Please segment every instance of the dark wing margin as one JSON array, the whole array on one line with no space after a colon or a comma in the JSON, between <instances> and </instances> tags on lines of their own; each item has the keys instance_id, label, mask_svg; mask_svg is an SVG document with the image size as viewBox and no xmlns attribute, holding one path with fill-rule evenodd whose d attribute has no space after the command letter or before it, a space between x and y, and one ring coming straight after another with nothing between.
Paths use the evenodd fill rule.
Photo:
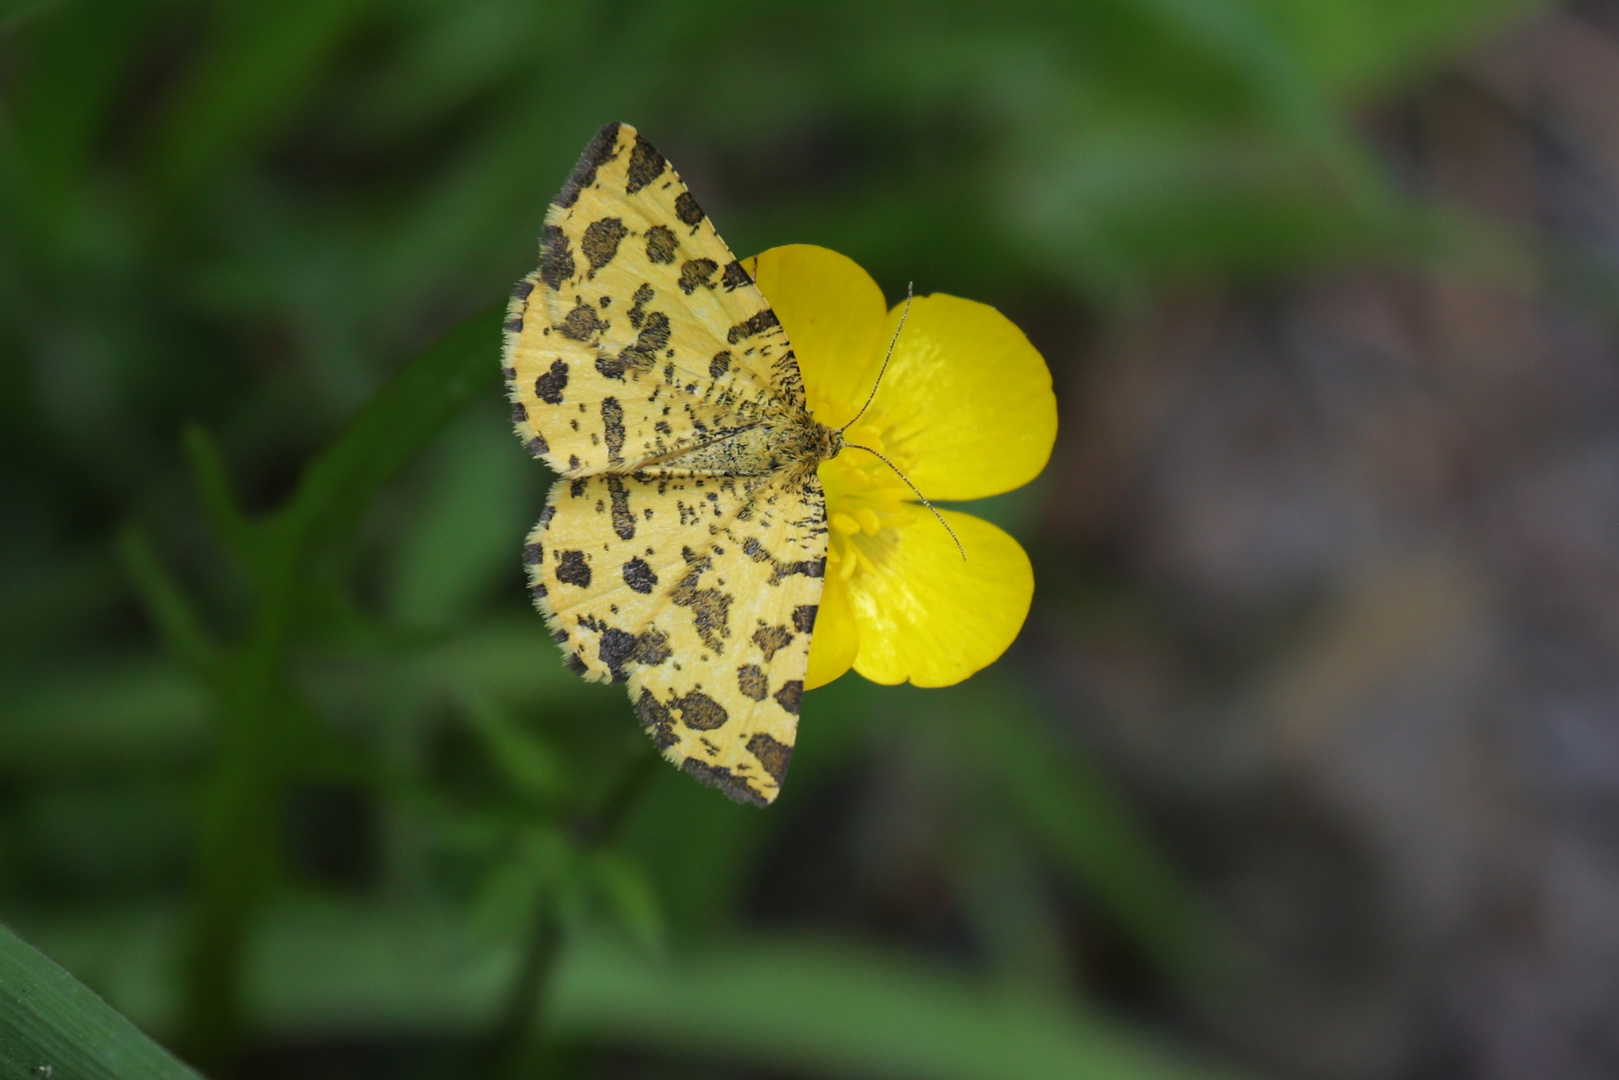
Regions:
<instances>
[{"instance_id":1,"label":"dark wing margin","mask_svg":"<svg viewBox=\"0 0 1619 1080\"><path fill-rule=\"evenodd\" d=\"M602 126L586 147L554 202L558 206L565 208L570 207L576 202L581 191L591 186L595 181L596 172L601 165L614 158L621 122L613 121Z\"/></svg>"}]
</instances>

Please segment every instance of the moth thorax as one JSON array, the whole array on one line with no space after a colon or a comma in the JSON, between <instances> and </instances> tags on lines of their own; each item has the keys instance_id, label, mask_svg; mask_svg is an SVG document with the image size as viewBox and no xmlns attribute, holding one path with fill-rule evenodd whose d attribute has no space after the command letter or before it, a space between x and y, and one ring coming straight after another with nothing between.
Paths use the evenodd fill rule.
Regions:
<instances>
[{"instance_id":1,"label":"moth thorax","mask_svg":"<svg viewBox=\"0 0 1619 1080\"><path fill-rule=\"evenodd\" d=\"M817 424L821 445L821 451L820 455L822 460L829 460L836 457L843 450L844 442L841 430Z\"/></svg>"}]
</instances>

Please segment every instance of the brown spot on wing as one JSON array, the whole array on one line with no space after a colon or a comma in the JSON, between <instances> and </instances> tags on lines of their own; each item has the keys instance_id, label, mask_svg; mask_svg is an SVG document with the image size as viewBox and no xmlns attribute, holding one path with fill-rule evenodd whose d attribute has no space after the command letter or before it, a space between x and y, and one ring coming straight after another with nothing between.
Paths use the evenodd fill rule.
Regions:
<instances>
[{"instance_id":1,"label":"brown spot on wing","mask_svg":"<svg viewBox=\"0 0 1619 1080\"><path fill-rule=\"evenodd\" d=\"M623 665L632 655L638 643L637 636L617 628L609 627L600 636L598 655L601 662L608 667L612 683L626 682L627 674L623 669Z\"/></svg>"},{"instance_id":2,"label":"brown spot on wing","mask_svg":"<svg viewBox=\"0 0 1619 1080\"><path fill-rule=\"evenodd\" d=\"M599 357L596 363L597 370L607 377L621 379L626 371L645 372L655 366L657 355L668 343L670 336L670 324L668 316L661 312L651 312L645 318L635 344L626 347L615 357Z\"/></svg>"},{"instance_id":3,"label":"brown spot on wing","mask_svg":"<svg viewBox=\"0 0 1619 1080\"><path fill-rule=\"evenodd\" d=\"M697 201L690 191L684 191L675 199L675 211L680 220L688 226L697 226L706 216Z\"/></svg>"},{"instance_id":4,"label":"brown spot on wing","mask_svg":"<svg viewBox=\"0 0 1619 1080\"><path fill-rule=\"evenodd\" d=\"M632 297L632 305L627 314L632 327L638 329L642 326L645 318L645 305L654 297L654 289L644 281L636 290Z\"/></svg>"},{"instance_id":5,"label":"brown spot on wing","mask_svg":"<svg viewBox=\"0 0 1619 1080\"><path fill-rule=\"evenodd\" d=\"M652 312L647 315L644 325L639 332L635 348L649 354L653 354L665 347L670 339L670 325L668 317L662 312Z\"/></svg>"},{"instance_id":6,"label":"brown spot on wing","mask_svg":"<svg viewBox=\"0 0 1619 1080\"><path fill-rule=\"evenodd\" d=\"M621 241L628 231L619 217L605 217L587 226L581 240L581 247L591 267L588 277L594 277L595 273L609 264L615 256Z\"/></svg>"},{"instance_id":7,"label":"brown spot on wing","mask_svg":"<svg viewBox=\"0 0 1619 1080\"><path fill-rule=\"evenodd\" d=\"M582 551L572 550L559 553L555 577L561 582L581 588L589 587L592 577L587 557Z\"/></svg>"},{"instance_id":8,"label":"brown spot on wing","mask_svg":"<svg viewBox=\"0 0 1619 1080\"><path fill-rule=\"evenodd\" d=\"M728 617L732 597L716 588L699 589L695 587L701 571L695 571L687 575L671 594L672 601L678 606L691 608L696 631L705 644L717 653L723 652L723 639L729 636Z\"/></svg>"},{"instance_id":9,"label":"brown spot on wing","mask_svg":"<svg viewBox=\"0 0 1619 1080\"><path fill-rule=\"evenodd\" d=\"M752 639L760 648L767 663L772 660L776 652L786 647L794 639L794 634L782 626L769 626L756 629Z\"/></svg>"},{"instance_id":10,"label":"brown spot on wing","mask_svg":"<svg viewBox=\"0 0 1619 1080\"><path fill-rule=\"evenodd\" d=\"M718 268L716 261L708 258L699 258L685 261L682 265L678 285L684 294L691 295L697 288L709 285L709 280Z\"/></svg>"},{"instance_id":11,"label":"brown spot on wing","mask_svg":"<svg viewBox=\"0 0 1619 1080\"><path fill-rule=\"evenodd\" d=\"M672 230L662 225L654 225L646 232L645 250L649 261L660 264L668 264L673 262L678 241Z\"/></svg>"},{"instance_id":12,"label":"brown spot on wing","mask_svg":"<svg viewBox=\"0 0 1619 1080\"><path fill-rule=\"evenodd\" d=\"M737 668L738 685L739 691L745 696L755 701L763 701L768 691L768 679L765 673L758 665L748 664Z\"/></svg>"},{"instance_id":13,"label":"brown spot on wing","mask_svg":"<svg viewBox=\"0 0 1619 1080\"><path fill-rule=\"evenodd\" d=\"M537 377L535 383L535 391L540 400L551 405L560 405L563 400L563 391L568 383L569 367L562 359L553 360L548 370Z\"/></svg>"},{"instance_id":14,"label":"brown spot on wing","mask_svg":"<svg viewBox=\"0 0 1619 1080\"><path fill-rule=\"evenodd\" d=\"M655 628L650 628L638 637L636 648L631 658L639 664L655 667L665 662L672 655L666 635Z\"/></svg>"},{"instance_id":15,"label":"brown spot on wing","mask_svg":"<svg viewBox=\"0 0 1619 1080\"><path fill-rule=\"evenodd\" d=\"M627 172L626 187L626 194L634 194L661 176L667 167L667 162L659 152L641 136L637 133Z\"/></svg>"},{"instance_id":16,"label":"brown spot on wing","mask_svg":"<svg viewBox=\"0 0 1619 1080\"><path fill-rule=\"evenodd\" d=\"M571 252L569 238L559 226L547 225L541 230L540 277L552 290L559 290L565 282L571 279L575 272L575 264Z\"/></svg>"},{"instance_id":17,"label":"brown spot on wing","mask_svg":"<svg viewBox=\"0 0 1619 1080\"><path fill-rule=\"evenodd\" d=\"M628 587L638 593L649 595L658 582L658 577L647 562L638 557L625 562L621 569L623 579Z\"/></svg>"},{"instance_id":18,"label":"brown spot on wing","mask_svg":"<svg viewBox=\"0 0 1619 1080\"><path fill-rule=\"evenodd\" d=\"M671 702L671 707L679 712L682 722L691 729L707 731L718 729L729 720L728 712L717 701L698 690L693 690Z\"/></svg>"},{"instance_id":19,"label":"brown spot on wing","mask_svg":"<svg viewBox=\"0 0 1619 1080\"><path fill-rule=\"evenodd\" d=\"M824 558L809 560L801 560L788 563L777 563L773 568L770 584L774 585L779 583L782 578L792 575L797 574L813 578L820 578L824 577L825 562Z\"/></svg>"},{"instance_id":20,"label":"brown spot on wing","mask_svg":"<svg viewBox=\"0 0 1619 1080\"><path fill-rule=\"evenodd\" d=\"M626 436L624 424L624 410L616 398L611 396L603 398L600 407L604 428L604 435L611 464L616 465L623 461L621 454ZM615 508L617 505L617 494L622 492L622 483L619 482L615 497Z\"/></svg>"},{"instance_id":21,"label":"brown spot on wing","mask_svg":"<svg viewBox=\"0 0 1619 1080\"><path fill-rule=\"evenodd\" d=\"M812 633L818 612L818 605L802 605L795 607L792 618L795 629L802 633Z\"/></svg>"},{"instance_id":22,"label":"brown spot on wing","mask_svg":"<svg viewBox=\"0 0 1619 1080\"><path fill-rule=\"evenodd\" d=\"M634 517L629 508L627 491L623 482L618 476L608 476L607 481L611 502L611 516L612 526L616 535L623 540L633 539L636 531Z\"/></svg>"},{"instance_id":23,"label":"brown spot on wing","mask_svg":"<svg viewBox=\"0 0 1619 1080\"><path fill-rule=\"evenodd\" d=\"M754 755L779 786L783 784L788 770L794 747L782 743L765 733L760 732L751 737L746 745L747 750Z\"/></svg>"},{"instance_id":24,"label":"brown spot on wing","mask_svg":"<svg viewBox=\"0 0 1619 1080\"><path fill-rule=\"evenodd\" d=\"M734 345L745 339L756 335L779 325L779 320L772 309L766 308L746 320L731 327L727 335L728 343Z\"/></svg>"},{"instance_id":25,"label":"brown spot on wing","mask_svg":"<svg viewBox=\"0 0 1619 1080\"><path fill-rule=\"evenodd\" d=\"M587 342L609 325L598 317L596 309L580 300L576 305L564 318L559 328L564 335L576 341Z\"/></svg>"},{"instance_id":26,"label":"brown spot on wing","mask_svg":"<svg viewBox=\"0 0 1619 1080\"><path fill-rule=\"evenodd\" d=\"M790 680L783 684L774 696L777 702L783 710L795 716L799 714L803 685L802 680Z\"/></svg>"},{"instance_id":27,"label":"brown spot on wing","mask_svg":"<svg viewBox=\"0 0 1619 1080\"><path fill-rule=\"evenodd\" d=\"M674 719L669 711L650 691L643 689L634 704L634 710L643 728L647 730L659 750L665 750L678 741L673 732Z\"/></svg>"}]
</instances>

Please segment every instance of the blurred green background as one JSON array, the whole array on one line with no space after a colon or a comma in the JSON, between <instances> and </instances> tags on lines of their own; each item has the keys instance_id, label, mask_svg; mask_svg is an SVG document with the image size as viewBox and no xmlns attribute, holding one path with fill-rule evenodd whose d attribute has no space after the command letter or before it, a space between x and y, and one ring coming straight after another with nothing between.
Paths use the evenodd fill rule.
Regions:
<instances>
[{"instance_id":1,"label":"blurred green background","mask_svg":"<svg viewBox=\"0 0 1619 1080\"><path fill-rule=\"evenodd\" d=\"M1398 846L1437 821L1540 820L1544 790L1512 773L1482 803L1386 740L1373 757L1318 735L1333 715L1385 715L1359 687L1417 686L1389 727L1419 742L1448 716L1500 715L1422 693L1488 684L1491 648L1581 651L1600 715L1612 618L1490 622L1510 575L1484 557L1367 537L1466 537L1499 521L1500 501L1447 502L1491 487L1506 451L1407 489L1431 462L1409 446L1522 446L1523 388L1473 361L1534 351L1497 326L1506 296L1565 300L1542 375L1581 402L1577 423L1537 404L1534 448L1591 438L1589 484L1614 480L1611 194L1568 160L1609 162L1619 139L1548 143L1563 120L1611 135L1614 15L1601 3L1535 14L1524 0L1088 0L979 4L450 0L4 0L0 29L0 919L201 1070L218 1077L798 1077L1599 1076L1619 1058L1601 1008L1514 1032L1456 986L1511 959L1464 945L1476 906L1494 943L1539 903L1517 895L1412 909L1373 872L1391 851L1427 872L1461 849ZM803 241L848 253L897 298L907 284L994 303L1024 328L1052 365L1063 413L1060 449L1040 482L979 509L1025 541L1040 584L1025 637L996 667L949 691L873 687L852 676L807 698L792 782L769 811L736 806L654 761L619 688L584 685L565 672L523 587L518 548L551 479L513 439L498 382L498 304L533 263L543 211L593 131L610 118L635 123L676 165L738 255ZM1324 499L1395 490L1392 518L1287 503L1267 518L1243 483L1296 456L1278 429L1338 447L1348 423L1419 432L1375 470L1303 468L1283 487ZM1515 545L1550 544L1568 581L1612 587L1609 510L1559 521L1531 475ZM1451 368L1350 370L1407 319ZM1383 677L1414 651L1473 634L1485 662ZM1287 561L1300 533L1348 547L1343 575ZM1489 409L1412 412L1439 381ZM1193 486L1207 514L1157 494L1168 477ZM1229 444L1207 435L1228 416L1262 417ZM1491 763L1534 754L1494 727ZM1523 1046L1598 1047L1539 1059Z\"/></svg>"}]
</instances>

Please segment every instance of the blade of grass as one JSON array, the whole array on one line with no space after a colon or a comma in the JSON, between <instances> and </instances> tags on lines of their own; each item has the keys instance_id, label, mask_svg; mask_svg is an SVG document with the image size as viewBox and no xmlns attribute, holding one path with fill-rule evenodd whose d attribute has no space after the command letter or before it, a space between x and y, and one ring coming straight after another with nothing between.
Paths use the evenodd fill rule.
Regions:
<instances>
[{"instance_id":1,"label":"blade of grass","mask_svg":"<svg viewBox=\"0 0 1619 1080\"><path fill-rule=\"evenodd\" d=\"M1193 1063L1141 1033L1063 996L1010 991L892 951L783 937L705 938L701 950L661 955L588 931L571 937L559 955L550 992L533 1004L535 1025L566 1038L584 1038L707 1062L732 1062L786 1074L937 1080L1232 1080L1233 1072ZM441 908L326 903L283 905L259 925L248 982L261 1032L278 1039L413 1036L463 1037L482 1028L499 1011L517 967L517 949L478 947L459 913ZM45 931L64 947L108 949L105 932L59 922ZM144 947L137 932L113 944L121 970L150 963L161 951ZM167 973L151 969L122 981L144 992Z\"/></svg>"},{"instance_id":2,"label":"blade of grass","mask_svg":"<svg viewBox=\"0 0 1619 1080\"><path fill-rule=\"evenodd\" d=\"M355 523L375 492L423 449L445 424L480 394L489 391L497 381L498 329L505 308L504 301L454 327L384 386L359 410L334 443L308 467L290 503L277 515L292 533L286 541L306 547L340 540Z\"/></svg>"},{"instance_id":3,"label":"blade of grass","mask_svg":"<svg viewBox=\"0 0 1619 1080\"><path fill-rule=\"evenodd\" d=\"M829 942L758 941L738 943L665 964L600 938L567 950L559 966L554 1021L558 1029L795 1073L949 1080L1188 1080L1218 1076L1217 1070L1193 1065L1123 1029L1086 1016L1078 1006L1058 999L986 991L967 980L917 962Z\"/></svg>"},{"instance_id":4,"label":"blade of grass","mask_svg":"<svg viewBox=\"0 0 1619 1080\"><path fill-rule=\"evenodd\" d=\"M128 530L119 539L119 550L127 571L149 614L172 654L195 672L206 673L218 662L218 649L184 593L169 576L146 539L134 530Z\"/></svg>"},{"instance_id":5,"label":"blade of grass","mask_svg":"<svg viewBox=\"0 0 1619 1080\"><path fill-rule=\"evenodd\" d=\"M965 745L993 776L1030 835L1050 851L1065 876L1091 896L1167 974L1190 981L1205 978L1231 960L1231 949L1217 924L1098 770L1073 747L1059 743L1037 705L1009 679L997 678L963 689L966 705L955 712Z\"/></svg>"},{"instance_id":6,"label":"blade of grass","mask_svg":"<svg viewBox=\"0 0 1619 1080\"><path fill-rule=\"evenodd\" d=\"M293 3L260 3L221 6L219 26L169 109L152 165L160 180L174 193L184 194L238 157L263 147L300 105L320 86L341 46L355 31L369 5L368 0L299 0Z\"/></svg>"},{"instance_id":7,"label":"blade of grass","mask_svg":"<svg viewBox=\"0 0 1619 1080\"><path fill-rule=\"evenodd\" d=\"M44 1080L53 1076L78 1080L196 1080L198 1075L156 1044L130 1022L56 964L0 924L0 1077L4 1080Z\"/></svg>"},{"instance_id":8,"label":"blade of grass","mask_svg":"<svg viewBox=\"0 0 1619 1080\"><path fill-rule=\"evenodd\" d=\"M291 500L260 528L256 556L250 569L255 581L255 607L245 635L223 655L214 689L221 726L221 750L204 782L196 843L197 897L185 960L183 1043L194 1060L228 1069L238 1049L245 1022L240 978L253 924L282 870L278 835L273 826L279 796L301 760L296 746L306 733L298 721L308 714L287 673L288 654L311 602L312 566L345 541L376 491L426 445L455 414L494 383L501 305L461 323L408 365L364 405L335 440L306 470Z\"/></svg>"},{"instance_id":9,"label":"blade of grass","mask_svg":"<svg viewBox=\"0 0 1619 1080\"><path fill-rule=\"evenodd\" d=\"M251 557L252 532L237 503L222 455L208 431L199 424L190 424L184 431L183 440L194 483L202 499L211 526L231 554L245 562Z\"/></svg>"}]
</instances>

